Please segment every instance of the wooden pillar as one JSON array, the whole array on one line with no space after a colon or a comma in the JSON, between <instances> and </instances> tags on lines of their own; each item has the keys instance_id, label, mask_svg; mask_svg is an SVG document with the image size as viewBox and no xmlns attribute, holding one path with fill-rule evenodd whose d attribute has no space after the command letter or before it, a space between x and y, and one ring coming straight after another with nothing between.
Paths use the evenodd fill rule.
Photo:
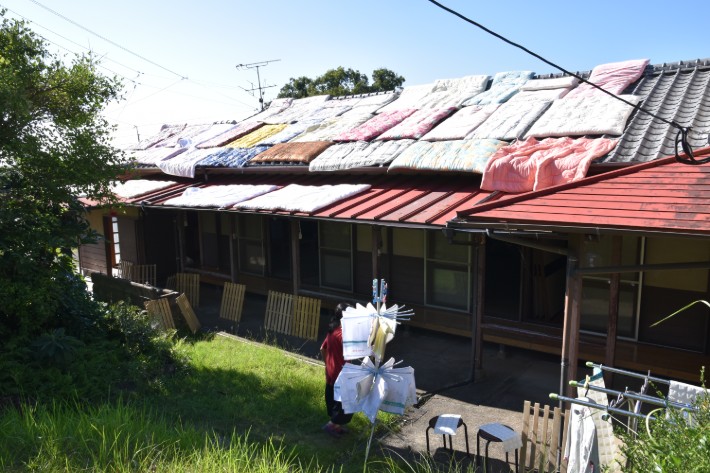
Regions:
<instances>
[{"instance_id":1,"label":"wooden pillar","mask_svg":"<svg viewBox=\"0 0 710 473\"><path fill-rule=\"evenodd\" d=\"M187 223L187 217L185 211L179 211L175 219L176 227L177 251L176 260L176 264L177 272L183 272L185 267L184 263L185 259L185 227Z\"/></svg>"},{"instance_id":2,"label":"wooden pillar","mask_svg":"<svg viewBox=\"0 0 710 473\"><path fill-rule=\"evenodd\" d=\"M610 286L609 313L607 331L607 340L605 358L605 365L610 366L615 366L615 356L618 328L620 289L620 272L610 274ZM622 237L617 235L612 237L612 243L611 266L617 266L621 265L622 242ZM610 372L604 372L605 384L611 385L614 375Z\"/></svg>"},{"instance_id":3,"label":"wooden pillar","mask_svg":"<svg viewBox=\"0 0 710 473\"><path fill-rule=\"evenodd\" d=\"M233 214L229 214L229 240L230 276L230 282L237 282L238 256L238 247L237 249L238 242L237 235L238 227L237 229L238 216Z\"/></svg>"},{"instance_id":4,"label":"wooden pillar","mask_svg":"<svg viewBox=\"0 0 710 473\"><path fill-rule=\"evenodd\" d=\"M291 253L291 263L293 287L293 294L294 296L298 295L300 284L300 223L298 219L290 219Z\"/></svg>"},{"instance_id":5,"label":"wooden pillar","mask_svg":"<svg viewBox=\"0 0 710 473\"><path fill-rule=\"evenodd\" d=\"M380 257L381 253L382 243L381 227L373 224L371 235L371 247L372 269L372 279L380 279Z\"/></svg>"},{"instance_id":6,"label":"wooden pillar","mask_svg":"<svg viewBox=\"0 0 710 473\"><path fill-rule=\"evenodd\" d=\"M478 371L482 371L483 345L482 324L484 303L485 287L486 249L486 237L481 235L478 244L474 247L475 255L475 281L474 302L472 318L473 367L474 374Z\"/></svg>"},{"instance_id":7,"label":"wooden pillar","mask_svg":"<svg viewBox=\"0 0 710 473\"><path fill-rule=\"evenodd\" d=\"M574 273L578 265L578 260L576 256L569 255L567 258L565 304L561 354L561 364L559 393L563 395L568 392L568 381L571 379L576 379L576 370L578 350L579 326L579 308L578 293L581 293L581 277Z\"/></svg>"}]
</instances>

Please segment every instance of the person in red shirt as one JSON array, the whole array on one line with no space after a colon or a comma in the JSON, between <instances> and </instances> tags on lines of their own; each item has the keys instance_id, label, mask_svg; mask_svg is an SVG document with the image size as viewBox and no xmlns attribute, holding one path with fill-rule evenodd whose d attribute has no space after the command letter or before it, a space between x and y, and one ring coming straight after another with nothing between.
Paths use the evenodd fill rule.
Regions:
<instances>
[{"instance_id":1,"label":"person in red shirt","mask_svg":"<svg viewBox=\"0 0 710 473\"><path fill-rule=\"evenodd\" d=\"M326 410L330 420L323 426L323 430L330 435L335 437L339 437L348 431L343 426L348 423L352 418L353 414L346 414L343 409L341 402L334 400L334 384L345 363L343 355L342 330L340 321L343 312L348 307L353 307L348 303L344 302L337 305L335 311L335 315L331 320L328 332L320 348L321 355L324 361L326 374L325 393Z\"/></svg>"}]
</instances>

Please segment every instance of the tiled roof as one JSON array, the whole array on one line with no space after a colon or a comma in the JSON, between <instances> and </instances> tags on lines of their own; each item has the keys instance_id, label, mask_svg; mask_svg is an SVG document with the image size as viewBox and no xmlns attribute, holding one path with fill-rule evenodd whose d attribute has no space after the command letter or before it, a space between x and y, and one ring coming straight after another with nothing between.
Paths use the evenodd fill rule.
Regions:
<instances>
[{"instance_id":1,"label":"tiled roof","mask_svg":"<svg viewBox=\"0 0 710 473\"><path fill-rule=\"evenodd\" d=\"M700 148L707 145L710 132L710 59L649 66L645 74L632 88L632 94L643 98L642 107L668 121L674 121L683 126L691 126L693 131L689 137L689 143L694 148ZM678 130L644 112L637 112L630 121L617 147L603 162L645 162L675 154L674 141Z\"/></svg>"},{"instance_id":2,"label":"tiled roof","mask_svg":"<svg viewBox=\"0 0 710 473\"><path fill-rule=\"evenodd\" d=\"M482 204L462 212L447 225L456 228L483 228L517 230L563 230L598 233L625 231L639 232L645 234L666 233L704 235L710 234L710 164L688 165L677 162L673 156L594 176L572 183L511 197L507 200ZM696 160L710 157L710 147L696 152Z\"/></svg>"}]
</instances>

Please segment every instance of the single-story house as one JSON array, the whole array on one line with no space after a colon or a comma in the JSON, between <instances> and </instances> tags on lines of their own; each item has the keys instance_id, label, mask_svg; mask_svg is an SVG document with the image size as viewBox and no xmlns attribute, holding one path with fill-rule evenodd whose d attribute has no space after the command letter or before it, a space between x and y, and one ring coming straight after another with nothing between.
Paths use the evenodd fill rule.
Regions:
<instances>
[{"instance_id":1,"label":"single-story house","mask_svg":"<svg viewBox=\"0 0 710 473\"><path fill-rule=\"evenodd\" d=\"M480 346L481 340L555 353L575 364L580 356L696 382L709 353L708 308L698 307L656 328L649 323L697 299L707 299L710 224L704 216L702 173L706 165L673 164L679 127L692 127L680 144L697 151L707 145L710 131L710 59L651 65L647 59L600 65L574 76L517 71L442 80L385 93L356 96L274 100L266 110L239 122L164 126L160 133L126 150L135 168L131 179L116 184L116 193L125 205L115 209L94 209L90 214L93 227L105 235L105 243L80 247L80 268L110 274L121 260L156 265L158 285L175 272L198 272L205 284L244 283L250 292L262 294L272 290L315 296L332 305L341 300L368 301L373 278L384 278L389 284L389 300L414 308L411 326L470 337ZM681 227L668 225L665 212L687 214ZM609 185L619 192L607 195L598 189ZM657 177L651 170L670 170L668 177ZM583 78L603 88L604 92L578 79ZM632 182L639 175L645 184ZM642 223L632 218L643 213Z\"/></svg>"}]
</instances>

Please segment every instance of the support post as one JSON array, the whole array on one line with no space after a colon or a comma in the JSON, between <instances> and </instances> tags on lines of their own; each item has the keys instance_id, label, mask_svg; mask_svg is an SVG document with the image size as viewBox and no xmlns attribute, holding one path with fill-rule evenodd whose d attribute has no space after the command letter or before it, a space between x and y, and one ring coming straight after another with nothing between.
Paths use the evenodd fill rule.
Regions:
<instances>
[{"instance_id":1,"label":"support post","mask_svg":"<svg viewBox=\"0 0 710 473\"><path fill-rule=\"evenodd\" d=\"M382 246L382 242L381 227L376 225L372 226L371 243L372 279L380 279L380 255Z\"/></svg>"},{"instance_id":2,"label":"support post","mask_svg":"<svg viewBox=\"0 0 710 473\"><path fill-rule=\"evenodd\" d=\"M610 285L609 314L607 330L607 340L605 358L605 364L611 366L615 366L615 357L618 329L620 289L620 273L612 273L610 276ZM620 236L612 236L612 244L611 265L621 265L622 239ZM604 372L605 383L611 386L613 379L613 374L610 372Z\"/></svg>"},{"instance_id":3,"label":"support post","mask_svg":"<svg viewBox=\"0 0 710 473\"><path fill-rule=\"evenodd\" d=\"M482 327L485 287L486 249L486 237L481 234L478 244L474 247L475 255L475 275L474 310L472 318L472 339L473 369L472 378L476 378L475 373L482 374L483 368L482 362L483 354L483 339L481 325Z\"/></svg>"},{"instance_id":4,"label":"support post","mask_svg":"<svg viewBox=\"0 0 710 473\"><path fill-rule=\"evenodd\" d=\"M578 338L578 329L579 325L573 321L575 309L576 280L580 279L579 275L575 275L575 270L578 264L578 260L576 256L569 255L567 258L566 278L565 304L561 356L561 364L559 394L563 396L566 391L567 382L571 375L576 376L576 355L574 360L571 360L572 346L572 338ZM574 371L569 364L574 361ZM577 346L576 341L573 345ZM574 331L576 325L577 331Z\"/></svg>"},{"instance_id":5,"label":"support post","mask_svg":"<svg viewBox=\"0 0 710 473\"><path fill-rule=\"evenodd\" d=\"M300 286L300 222L296 219L290 219L291 253L291 263L293 287L293 295L297 297Z\"/></svg>"}]
</instances>

